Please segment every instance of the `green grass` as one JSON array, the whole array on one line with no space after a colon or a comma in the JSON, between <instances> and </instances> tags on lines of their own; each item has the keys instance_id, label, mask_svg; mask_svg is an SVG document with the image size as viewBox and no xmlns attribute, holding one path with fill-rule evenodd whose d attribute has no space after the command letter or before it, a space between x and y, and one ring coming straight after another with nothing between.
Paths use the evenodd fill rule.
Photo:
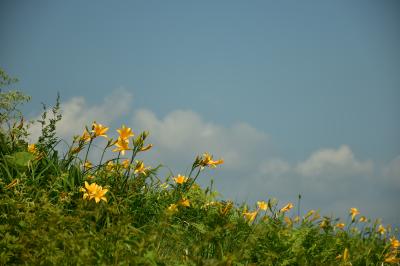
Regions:
<instances>
[{"instance_id":1,"label":"green grass","mask_svg":"<svg viewBox=\"0 0 400 266\"><path fill-rule=\"evenodd\" d=\"M337 218L320 216L319 212L310 211L301 217L292 215L292 211L279 208L276 199L265 200L266 206L250 206L216 199L217 192L208 187L202 189L195 181L208 173L214 164L218 168L222 162L213 160L205 155L196 157L186 180L175 181L172 176L164 177L157 176L157 168L141 168L140 157L146 144L147 132L129 138L129 149L124 156L119 152L115 152L115 158L84 167L83 163L91 152L90 146L102 138L88 128L90 140L77 136L65 154L59 154L55 149L59 140L55 134L56 124L60 120L58 103L51 111L50 120L47 112L42 119L42 135L34 147L27 144L27 126L17 108L17 104L27 99L15 92L1 92L0 169L0 265L24 264L29 265L383 265L390 263L398 264L398 242L392 236L395 232L388 227L380 227L379 221L358 221L362 215L358 214L341 229ZM116 149L115 141L109 139L104 151ZM97 184L85 188L85 181L89 184Z\"/></svg>"}]
</instances>

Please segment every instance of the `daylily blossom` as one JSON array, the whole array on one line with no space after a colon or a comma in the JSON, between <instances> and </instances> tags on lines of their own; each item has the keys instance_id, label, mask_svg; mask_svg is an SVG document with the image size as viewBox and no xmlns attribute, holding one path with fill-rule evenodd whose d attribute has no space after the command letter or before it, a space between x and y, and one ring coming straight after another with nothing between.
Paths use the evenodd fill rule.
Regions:
<instances>
[{"instance_id":1,"label":"daylily blossom","mask_svg":"<svg viewBox=\"0 0 400 266\"><path fill-rule=\"evenodd\" d=\"M81 141L88 142L91 140L91 136L89 132L85 129L81 137L80 138Z\"/></svg>"},{"instance_id":2,"label":"daylily blossom","mask_svg":"<svg viewBox=\"0 0 400 266\"><path fill-rule=\"evenodd\" d=\"M91 162L90 161L86 161L84 164L84 168L87 169L94 167L93 166Z\"/></svg>"},{"instance_id":3,"label":"daylily blossom","mask_svg":"<svg viewBox=\"0 0 400 266\"><path fill-rule=\"evenodd\" d=\"M390 240L391 245L392 249L396 249L400 247L400 241L395 238L396 237L391 237Z\"/></svg>"},{"instance_id":4,"label":"daylily blossom","mask_svg":"<svg viewBox=\"0 0 400 266\"><path fill-rule=\"evenodd\" d=\"M27 150L28 148L28 152L33 153L33 154L37 152L36 145L34 144L29 144Z\"/></svg>"},{"instance_id":5,"label":"daylily blossom","mask_svg":"<svg viewBox=\"0 0 400 266\"><path fill-rule=\"evenodd\" d=\"M130 164L130 160L127 159L122 162L122 166L125 168L128 168Z\"/></svg>"},{"instance_id":6,"label":"daylily blossom","mask_svg":"<svg viewBox=\"0 0 400 266\"><path fill-rule=\"evenodd\" d=\"M392 254L390 253L386 255L384 262L391 263L398 263L400 262L400 258L398 258L397 259L396 254Z\"/></svg>"},{"instance_id":7,"label":"daylily blossom","mask_svg":"<svg viewBox=\"0 0 400 266\"><path fill-rule=\"evenodd\" d=\"M188 178L179 174L177 176L173 178L176 183L178 184L182 184L186 182L187 182Z\"/></svg>"},{"instance_id":8,"label":"daylily blossom","mask_svg":"<svg viewBox=\"0 0 400 266\"><path fill-rule=\"evenodd\" d=\"M148 168L145 168L143 161L137 161L134 171L134 174L142 174L146 175L146 170L147 172Z\"/></svg>"},{"instance_id":9,"label":"daylily blossom","mask_svg":"<svg viewBox=\"0 0 400 266\"><path fill-rule=\"evenodd\" d=\"M213 160L211 155L207 153L204 153L203 155L203 159L201 160L200 165L203 167L208 166L214 168L218 165L224 163L223 159L222 159L215 161Z\"/></svg>"},{"instance_id":10,"label":"daylily blossom","mask_svg":"<svg viewBox=\"0 0 400 266\"><path fill-rule=\"evenodd\" d=\"M248 222L250 222L254 221L258 213L257 209L256 211L252 212L244 212L243 214L245 218Z\"/></svg>"},{"instance_id":11,"label":"daylily blossom","mask_svg":"<svg viewBox=\"0 0 400 266\"><path fill-rule=\"evenodd\" d=\"M266 211L268 208L268 204L264 201L258 201L257 204L260 209Z\"/></svg>"},{"instance_id":12,"label":"daylily blossom","mask_svg":"<svg viewBox=\"0 0 400 266\"><path fill-rule=\"evenodd\" d=\"M284 206L284 207L280 209L280 212L286 212L293 208L294 205L292 203L288 203L288 204Z\"/></svg>"},{"instance_id":13,"label":"daylily blossom","mask_svg":"<svg viewBox=\"0 0 400 266\"><path fill-rule=\"evenodd\" d=\"M109 171L113 170L114 169L114 165L113 161L109 161L106 165L106 170Z\"/></svg>"},{"instance_id":14,"label":"daylily blossom","mask_svg":"<svg viewBox=\"0 0 400 266\"><path fill-rule=\"evenodd\" d=\"M134 133L133 133L131 128L128 128L124 126L126 125L121 125L123 126L119 129L117 129L118 134L119 132L119 137L124 140L126 140L130 137L134 136Z\"/></svg>"},{"instance_id":15,"label":"daylily blossom","mask_svg":"<svg viewBox=\"0 0 400 266\"><path fill-rule=\"evenodd\" d=\"M190 207L190 201L187 199L184 198L179 201L179 205L186 207Z\"/></svg>"},{"instance_id":16,"label":"daylily blossom","mask_svg":"<svg viewBox=\"0 0 400 266\"><path fill-rule=\"evenodd\" d=\"M109 128L102 125L103 124L98 124L95 122L93 122L92 127L92 132L94 132L94 136L96 137L99 136L106 137L107 139L107 135L105 134L108 130Z\"/></svg>"},{"instance_id":17,"label":"daylily blossom","mask_svg":"<svg viewBox=\"0 0 400 266\"><path fill-rule=\"evenodd\" d=\"M359 222L366 222L367 220L368 219L364 216L362 216L359 218Z\"/></svg>"},{"instance_id":18,"label":"daylily blossom","mask_svg":"<svg viewBox=\"0 0 400 266\"><path fill-rule=\"evenodd\" d=\"M360 214L360 213L357 208L350 208L350 212L352 221L356 220L355 219L355 216L359 214Z\"/></svg>"},{"instance_id":19,"label":"daylily blossom","mask_svg":"<svg viewBox=\"0 0 400 266\"><path fill-rule=\"evenodd\" d=\"M386 230L385 228L382 224L380 225L379 226L377 231L379 232L377 233L383 234L387 231Z\"/></svg>"},{"instance_id":20,"label":"daylily blossom","mask_svg":"<svg viewBox=\"0 0 400 266\"><path fill-rule=\"evenodd\" d=\"M81 188L81 191L84 192L83 199L86 199L90 200L94 199L96 203L100 202L100 200L107 202L107 198L104 196L108 191L107 189L103 189L102 186L100 186L95 183L89 184L86 180L85 183L85 188Z\"/></svg>"},{"instance_id":21,"label":"daylily blossom","mask_svg":"<svg viewBox=\"0 0 400 266\"><path fill-rule=\"evenodd\" d=\"M336 226L337 228L342 229L346 226L345 225L344 223L337 223Z\"/></svg>"},{"instance_id":22,"label":"daylily blossom","mask_svg":"<svg viewBox=\"0 0 400 266\"><path fill-rule=\"evenodd\" d=\"M178 211L178 205L176 204L171 204L167 209L169 212L174 213Z\"/></svg>"},{"instance_id":23,"label":"daylily blossom","mask_svg":"<svg viewBox=\"0 0 400 266\"><path fill-rule=\"evenodd\" d=\"M129 150L128 144L129 144L128 140L125 140L121 138L118 138L117 143L116 141L115 146L118 147L114 149L113 152L121 152L122 155L124 155L126 150Z\"/></svg>"}]
</instances>

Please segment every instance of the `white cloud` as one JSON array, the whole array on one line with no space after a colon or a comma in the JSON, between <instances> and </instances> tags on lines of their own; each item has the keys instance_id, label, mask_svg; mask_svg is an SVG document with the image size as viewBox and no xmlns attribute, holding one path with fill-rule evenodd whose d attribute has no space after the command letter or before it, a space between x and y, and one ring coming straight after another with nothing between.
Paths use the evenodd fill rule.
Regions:
<instances>
[{"instance_id":1,"label":"white cloud","mask_svg":"<svg viewBox=\"0 0 400 266\"><path fill-rule=\"evenodd\" d=\"M280 176L287 173L291 171L291 167L289 163L283 160L278 158L274 158L263 162L260 164L259 169L260 173L269 176Z\"/></svg>"},{"instance_id":2,"label":"white cloud","mask_svg":"<svg viewBox=\"0 0 400 266\"><path fill-rule=\"evenodd\" d=\"M314 152L306 161L299 163L296 167L297 172L304 176L329 176L333 175L337 176L362 175L368 175L372 173L373 165L371 161L367 161L363 162L359 161L355 158L353 153L349 147L343 144L340 148L336 149L324 149Z\"/></svg>"},{"instance_id":3,"label":"white cloud","mask_svg":"<svg viewBox=\"0 0 400 266\"><path fill-rule=\"evenodd\" d=\"M86 125L90 127L93 121L104 124L109 125L119 117L127 113L130 107L132 100L132 94L123 89L119 89L113 91L109 96L105 97L101 104L90 106L83 97L76 97L72 98L66 102L61 104L61 109L62 119L57 125L57 132L58 136L68 141L70 141L73 135L77 135L82 133ZM40 125L37 123L30 128L31 135L31 140L35 142L40 135L41 131ZM34 119L35 121L41 117L39 116Z\"/></svg>"},{"instance_id":4,"label":"white cloud","mask_svg":"<svg viewBox=\"0 0 400 266\"><path fill-rule=\"evenodd\" d=\"M383 167L382 172L383 182L387 184L388 184L394 188L400 189L400 156L398 156L395 158L386 165Z\"/></svg>"},{"instance_id":5,"label":"white cloud","mask_svg":"<svg viewBox=\"0 0 400 266\"><path fill-rule=\"evenodd\" d=\"M216 158L223 157L226 163L223 168L238 169L252 165L256 155L260 153L261 146L266 144L267 139L267 135L244 123L237 123L229 127L225 127L209 122L204 121L200 115L190 110L177 110L168 114L162 119L157 118L155 114L148 110L139 110L135 114L133 123L135 127L144 130L149 130L151 134L151 138L158 150L161 156L170 162L174 162L174 159L183 161L192 160L195 154L200 154L206 151L215 154Z\"/></svg>"}]
</instances>

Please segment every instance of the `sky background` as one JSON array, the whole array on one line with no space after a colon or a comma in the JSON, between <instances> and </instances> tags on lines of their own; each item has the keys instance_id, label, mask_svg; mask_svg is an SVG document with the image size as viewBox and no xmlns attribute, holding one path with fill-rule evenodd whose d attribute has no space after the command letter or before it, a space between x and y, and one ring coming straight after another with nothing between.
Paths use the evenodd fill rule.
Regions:
<instances>
[{"instance_id":1,"label":"sky background","mask_svg":"<svg viewBox=\"0 0 400 266\"><path fill-rule=\"evenodd\" d=\"M227 162L219 169L208 171L198 180L205 186L213 177L216 187L223 196L240 202L246 200L250 202L276 196L282 205L302 194L304 209L321 209L322 214L345 217L349 207L356 207L371 218L383 218L383 222L400 225L400 212L397 207L400 195L400 3L395 1L131 1L12 1L0 0L0 66L20 80L17 87L33 98L23 109L33 119L40 114L41 102L52 104L60 91L64 118L59 125L59 135L68 141L94 120L111 127L110 134L124 122L137 133L148 129L154 148L145 158L150 164L165 163L176 173L185 173L195 155L208 151Z\"/></svg>"}]
</instances>

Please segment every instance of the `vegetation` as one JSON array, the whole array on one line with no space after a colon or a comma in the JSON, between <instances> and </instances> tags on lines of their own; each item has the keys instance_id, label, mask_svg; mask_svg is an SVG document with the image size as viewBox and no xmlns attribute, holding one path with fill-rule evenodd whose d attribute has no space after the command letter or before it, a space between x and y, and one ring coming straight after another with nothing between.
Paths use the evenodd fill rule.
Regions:
<instances>
[{"instance_id":1,"label":"vegetation","mask_svg":"<svg viewBox=\"0 0 400 266\"><path fill-rule=\"evenodd\" d=\"M215 160L207 153L196 157L189 173L161 178L157 174L158 167L154 168L148 166L140 159L140 155L151 150L152 144L146 144L147 132L135 135L130 128L123 126L117 130L117 139L108 137L109 128L96 122L89 128L83 129L82 135L75 137L65 154L59 154L54 147L60 142L55 133L57 122L61 119L58 101L49 113L45 108L41 120L42 134L37 143L27 143L28 126L18 108L19 104L30 99L19 92L10 90L0 94L0 264L53 265L291 265L374 265L399 264L399 241L393 236L394 232L389 226L385 227L378 221L373 222L361 215L356 208L350 208L347 225L335 218L321 216L318 211L311 210L299 216L290 214L294 204L288 203L279 207L276 199L265 199L252 206L217 199L217 193L212 187L202 188L195 182L204 173L223 164L223 160ZM102 138L107 140L99 161L95 163L87 161L92 146ZM1 87L11 86L14 81L1 70ZM106 161L103 156L108 149L115 153L115 158Z\"/></svg>"}]
</instances>

